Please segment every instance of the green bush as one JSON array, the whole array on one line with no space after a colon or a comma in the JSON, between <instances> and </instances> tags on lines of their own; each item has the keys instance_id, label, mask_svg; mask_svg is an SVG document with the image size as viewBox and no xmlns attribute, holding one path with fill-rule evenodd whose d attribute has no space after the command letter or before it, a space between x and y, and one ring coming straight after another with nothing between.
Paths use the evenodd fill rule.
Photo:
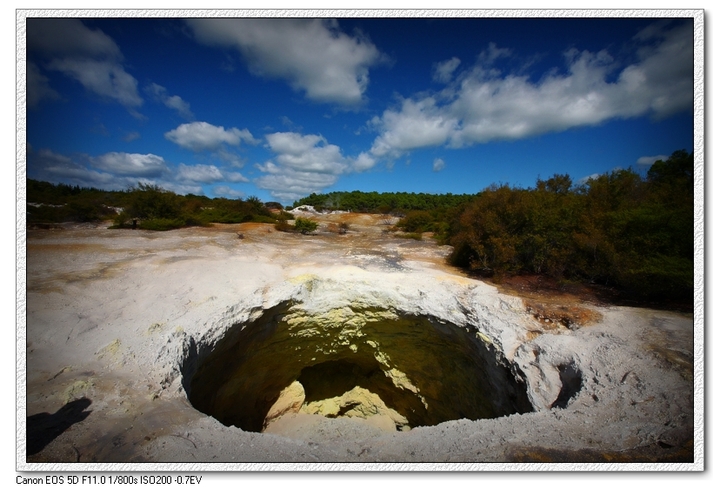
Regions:
<instances>
[{"instance_id":1,"label":"green bush","mask_svg":"<svg viewBox=\"0 0 720 489\"><path fill-rule=\"evenodd\" d=\"M486 277L512 274L542 274L561 280L581 281L615 287L627 297L646 299L691 301L693 290L693 221L692 156L677 151L668 161L655 163L645 178L631 170L616 170L589 180L581 186L573 187L568 175L557 175L545 181L539 180L535 189L513 188L506 185L488 187L458 214L448 218L446 242L455 248L449 257L451 264L467 268ZM421 219L408 219L406 230L422 223Z\"/></svg>"},{"instance_id":2,"label":"green bush","mask_svg":"<svg viewBox=\"0 0 720 489\"><path fill-rule=\"evenodd\" d=\"M308 234L313 232L318 228L318 223L309 219L306 219L299 217L295 219L295 223L294 227L295 231L299 232L303 234Z\"/></svg>"},{"instance_id":3,"label":"green bush","mask_svg":"<svg viewBox=\"0 0 720 489\"><path fill-rule=\"evenodd\" d=\"M399 220L396 226L410 233L417 233L433 231L434 220L430 212L421 210L419 211L411 211L406 214L406 216Z\"/></svg>"},{"instance_id":4,"label":"green bush","mask_svg":"<svg viewBox=\"0 0 720 489\"><path fill-rule=\"evenodd\" d=\"M279 219L275 224L275 229L282 232L290 232L295 228L288 223L286 219Z\"/></svg>"}]
</instances>

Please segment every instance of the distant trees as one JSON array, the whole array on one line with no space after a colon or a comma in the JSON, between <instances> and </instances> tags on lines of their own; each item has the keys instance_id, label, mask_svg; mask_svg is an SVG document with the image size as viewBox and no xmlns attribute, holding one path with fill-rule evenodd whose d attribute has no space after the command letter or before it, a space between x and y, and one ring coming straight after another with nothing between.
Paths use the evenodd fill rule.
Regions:
<instances>
[{"instance_id":1,"label":"distant trees","mask_svg":"<svg viewBox=\"0 0 720 489\"><path fill-rule=\"evenodd\" d=\"M26 188L27 210L26 218L29 223L47 222L47 223L68 221L87 222L105 219L111 219L116 214L113 207L118 205L118 201L114 197L113 193L91 188L87 188L62 184L54 185L50 183L28 179Z\"/></svg>"},{"instance_id":2,"label":"distant trees","mask_svg":"<svg viewBox=\"0 0 720 489\"><path fill-rule=\"evenodd\" d=\"M301 205L311 205L317 210L342 210L358 212L367 212L381 214L403 214L412 210L424 210L429 211L452 208L472 200L473 195L414 193L401 192L387 193L353 191L351 192L334 192L327 194L313 194L294 202L293 207L297 207Z\"/></svg>"},{"instance_id":3,"label":"distant trees","mask_svg":"<svg viewBox=\"0 0 720 489\"><path fill-rule=\"evenodd\" d=\"M252 196L246 200L240 199L212 198L190 194L182 196L153 185L141 183L124 191L102 191L97 189L74 187L62 184L54 184L27 179L28 223L113 220L115 228L130 228L135 221L140 229L165 230L188 226L208 225L213 222L222 223L260 222L275 223L278 219L286 216L276 215L256 197Z\"/></svg>"}]
</instances>

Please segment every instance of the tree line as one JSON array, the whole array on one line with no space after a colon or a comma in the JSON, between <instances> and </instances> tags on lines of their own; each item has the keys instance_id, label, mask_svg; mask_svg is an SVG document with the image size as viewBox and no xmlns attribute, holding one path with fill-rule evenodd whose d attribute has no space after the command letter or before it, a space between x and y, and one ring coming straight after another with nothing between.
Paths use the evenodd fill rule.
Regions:
<instances>
[{"instance_id":1,"label":"tree line","mask_svg":"<svg viewBox=\"0 0 720 489\"><path fill-rule=\"evenodd\" d=\"M333 192L325 194L312 194L294 202L292 207L307 205L313 206L317 211L332 211L339 210L356 212L377 213L385 214L392 213L404 213L411 210L422 210L431 211L441 209L453 208L470 201L475 196L466 194L440 194L397 192L371 192L351 191L349 192Z\"/></svg>"},{"instance_id":2,"label":"tree line","mask_svg":"<svg viewBox=\"0 0 720 489\"><path fill-rule=\"evenodd\" d=\"M271 209L282 209L281 203L273 202L263 203L259 198L252 196L245 199L211 198L201 195L180 195L153 185L140 184L123 191L106 191L63 184L55 184L27 179L27 223L52 223L72 221L83 222L111 220L114 228L129 228L135 226L141 229L156 230L167 230L190 226L204 226L214 223L231 223L254 222L276 223L279 218L288 218L287 214L272 213Z\"/></svg>"}]
</instances>

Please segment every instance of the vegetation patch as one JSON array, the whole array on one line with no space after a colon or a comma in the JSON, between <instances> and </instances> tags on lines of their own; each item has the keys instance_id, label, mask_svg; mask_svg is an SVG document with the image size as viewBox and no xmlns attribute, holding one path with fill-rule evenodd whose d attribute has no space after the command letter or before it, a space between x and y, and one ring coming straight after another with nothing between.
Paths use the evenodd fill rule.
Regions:
<instances>
[{"instance_id":1,"label":"vegetation patch","mask_svg":"<svg viewBox=\"0 0 720 489\"><path fill-rule=\"evenodd\" d=\"M542 324L543 329L555 329L560 325L569 329L577 329L586 325L598 322L602 317L600 313L592 309L576 305L567 305L524 300L524 304L526 311Z\"/></svg>"},{"instance_id":2,"label":"vegetation patch","mask_svg":"<svg viewBox=\"0 0 720 489\"><path fill-rule=\"evenodd\" d=\"M250 222L274 224L293 216L278 209L278 203L263 204L256 196L243 199L210 198L191 194L179 195L156 186L141 183L124 191L106 191L90 188L74 187L62 184L54 184L28 179L27 210L27 220L30 227L44 228L59 222L84 222L113 220L113 229L138 229L162 231L192 226L208 226L212 223L226 223L230 224Z\"/></svg>"},{"instance_id":3,"label":"vegetation patch","mask_svg":"<svg viewBox=\"0 0 720 489\"><path fill-rule=\"evenodd\" d=\"M415 232L417 233L404 233L398 234L399 238L410 239L420 241L422 240L422 235L423 234Z\"/></svg>"},{"instance_id":4,"label":"vegetation patch","mask_svg":"<svg viewBox=\"0 0 720 489\"><path fill-rule=\"evenodd\" d=\"M302 234L309 234L315 231L318 227L318 223L312 220L299 217L295 219L294 230Z\"/></svg>"},{"instance_id":5,"label":"vegetation patch","mask_svg":"<svg viewBox=\"0 0 720 489\"><path fill-rule=\"evenodd\" d=\"M666 161L657 161L643 177L631 170L618 170L588 180L574 187L569 175L557 175L547 180L538 180L535 189L512 188L506 185L492 186L481 193L449 222L446 242L454 247L449 263L488 277L524 274L538 274L558 279L612 287L620 291L624 297L646 302L674 301L692 303L694 286L693 280L694 236L693 157L684 151L677 151Z\"/></svg>"}]
</instances>

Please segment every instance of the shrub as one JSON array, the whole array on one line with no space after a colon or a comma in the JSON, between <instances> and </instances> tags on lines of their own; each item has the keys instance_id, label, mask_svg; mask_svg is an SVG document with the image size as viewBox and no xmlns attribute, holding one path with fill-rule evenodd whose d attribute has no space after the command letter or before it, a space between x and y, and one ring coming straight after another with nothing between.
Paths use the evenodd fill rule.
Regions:
<instances>
[{"instance_id":1,"label":"shrub","mask_svg":"<svg viewBox=\"0 0 720 489\"><path fill-rule=\"evenodd\" d=\"M295 225L294 227L295 231L299 232L303 234L308 234L313 232L318 228L318 223L309 219L306 219L299 217L295 221Z\"/></svg>"},{"instance_id":2,"label":"shrub","mask_svg":"<svg viewBox=\"0 0 720 489\"><path fill-rule=\"evenodd\" d=\"M294 229L293 228L285 219L279 219L274 226L276 230L283 232L290 232Z\"/></svg>"},{"instance_id":3,"label":"shrub","mask_svg":"<svg viewBox=\"0 0 720 489\"><path fill-rule=\"evenodd\" d=\"M427 211L409 211L405 217L399 220L396 226L403 229L408 232L412 233L432 231L434 222L432 215Z\"/></svg>"},{"instance_id":4,"label":"shrub","mask_svg":"<svg viewBox=\"0 0 720 489\"><path fill-rule=\"evenodd\" d=\"M253 216L252 215L251 222L260 223L272 224L277 223L276 219L272 217L258 214L257 214Z\"/></svg>"}]
</instances>

